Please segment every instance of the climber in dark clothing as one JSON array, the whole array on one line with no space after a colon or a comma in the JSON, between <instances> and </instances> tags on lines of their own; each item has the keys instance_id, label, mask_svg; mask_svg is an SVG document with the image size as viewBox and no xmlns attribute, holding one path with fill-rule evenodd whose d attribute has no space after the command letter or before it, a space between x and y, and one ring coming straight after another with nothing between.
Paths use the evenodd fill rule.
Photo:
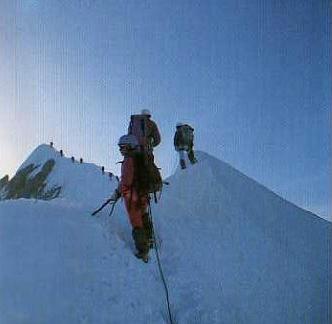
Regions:
<instances>
[{"instance_id":1,"label":"climber in dark clothing","mask_svg":"<svg viewBox=\"0 0 332 324\"><path fill-rule=\"evenodd\" d=\"M143 109L140 114L134 115L131 116L131 120L128 129L128 134L132 134L135 135L139 143L140 149L143 152L150 158L154 161L153 148L159 145L161 141L160 133L156 123L151 119L151 112L147 109Z\"/></svg>"},{"instance_id":2,"label":"climber in dark clothing","mask_svg":"<svg viewBox=\"0 0 332 324\"><path fill-rule=\"evenodd\" d=\"M182 169L186 169L185 158L185 152L187 152L187 154L189 161L193 164L197 162L197 160L195 156L193 148L194 144L193 145L194 135L194 130L190 125L181 123L177 123L176 126L176 132L174 136L174 144L175 150L179 152L180 161L180 165Z\"/></svg>"}]
</instances>

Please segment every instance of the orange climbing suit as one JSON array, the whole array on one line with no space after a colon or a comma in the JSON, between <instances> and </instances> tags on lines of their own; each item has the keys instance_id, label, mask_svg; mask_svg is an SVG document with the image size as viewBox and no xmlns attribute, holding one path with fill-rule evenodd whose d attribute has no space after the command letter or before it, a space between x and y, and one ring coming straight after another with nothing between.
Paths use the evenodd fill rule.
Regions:
<instances>
[{"instance_id":1,"label":"orange climbing suit","mask_svg":"<svg viewBox=\"0 0 332 324\"><path fill-rule=\"evenodd\" d=\"M142 218L147 209L148 205L148 195L139 196L137 191L134 186L134 161L132 157L129 156L124 158L121 169L121 174L120 191L124 199L125 204L129 219L133 228L137 227L142 229L143 225L143 221Z\"/></svg>"}]
</instances>

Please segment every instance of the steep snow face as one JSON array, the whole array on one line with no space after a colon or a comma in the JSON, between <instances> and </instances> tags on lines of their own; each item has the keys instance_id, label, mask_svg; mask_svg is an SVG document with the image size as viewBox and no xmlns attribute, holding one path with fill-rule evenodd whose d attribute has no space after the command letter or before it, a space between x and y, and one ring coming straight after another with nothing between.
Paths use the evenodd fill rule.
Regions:
<instances>
[{"instance_id":1,"label":"steep snow face","mask_svg":"<svg viewBox=\"0 0 332 324\"><path fill-rule=\"evenodd\" d=\"M91 206L95 205L97 202L109 196L117 185L117 180L115 176L110 177L108 172L103 175L101 169L102 168L90 163L80 163L77 161L73 162L71 159L60 155L60 153L48 145L44 144L36 148L18 170L18 173L29 166L33 166L35 167L31 173L29 173L29 178L32 178L37 175L48 161L54 161L55 163L50 173L47 177L45 191L55 188L60 187L61 189L59 197L67 200L73 203L83 204Z\"/></svg>"},{"instance_id":2,"label":"steep snow face","mask_svg":"<svg viewBox=\"0 0 332 324\"><path fill-rule=\"evenodd\" d=\"M329 257L330 223L289 203L225 163L204 153L198 152L198 163L183 170L178 169L168 180L171 185L165 186L160 203L151 206L161 261L169 289L172 312L178 323L208 324L231 323L296 323L330 323L328 311L330 274ZM151 260L147 265L133 257L133 246L130 224L120 200L111 218L106 207L95 219L88 215L109 194L111 185L105 182L100 170L92 165L86 172L83 165L76 165L66 159L56 156L57 173L52 174L54 181L64 183L64 198L46 202L26 200L0 202L0 263L6 265L0 269L0 321L7 323L27 322L68 323L167 323L165 296L159 274L154 250L150 252ZM90 172L88 188L94 188L93 194L85 188L80 192L75 192L83 178ZM84 202L89 199L95 203L94 207Z\"/></svg>"},{"instance_id":3,"label":"steep snow face","mask_svg":"<svg viewBox=\"0 0 332 324\"><path fill-rule=\"evenodd\" d=\"M154 213L160 222L160 234L164 239L164 252L171 261L169 266L172 270L177 269L177 279L172 288L178 289L177 284L189 286L187 293L197 297L197 305L206 311L204 323L259 323L328 323L329 278L330 274L329 261L329 245L331 224L315 215L305 211L286 201L225 163L207 154L198 152L199 163L189 167L185 170L177 170L174 176L169 178L170 186L165 188L161 202L154 209ZM183 321L190 321L192 314L180 314ZM181 297L175 304L185 303ZM213 316L217 316L218 320L213 321ZM196 283L192 283L194 278L198 279ZM199 294L194 290L199 288Z\"/></svg>"}]
</instances>

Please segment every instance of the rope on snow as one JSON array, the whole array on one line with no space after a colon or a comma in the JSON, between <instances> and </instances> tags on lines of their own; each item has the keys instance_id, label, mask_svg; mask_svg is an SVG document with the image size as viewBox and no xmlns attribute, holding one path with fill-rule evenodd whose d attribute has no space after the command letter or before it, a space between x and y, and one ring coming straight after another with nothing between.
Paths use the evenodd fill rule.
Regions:
<instances>
[{"instance_id":1,"label":"rope on snow","mask_svg":"<svg viewBox=\"0 0 332 324\"><path fill-rule=\"evenodd\" d=\"M149 199L148 206L148 212L151 224L152 229L152 233L155 249L156 256L158 265L159 271L164 287L166 295L166 297L168 312L170 323L171 324L173 324L172 316L170 306L169 297L169 293L167 285L163 272L161 262L159 256L158 245L157 247L156 240L155 231L154 229L152 213L150 202L150 200Z\"/></svg>"}]
</instances>

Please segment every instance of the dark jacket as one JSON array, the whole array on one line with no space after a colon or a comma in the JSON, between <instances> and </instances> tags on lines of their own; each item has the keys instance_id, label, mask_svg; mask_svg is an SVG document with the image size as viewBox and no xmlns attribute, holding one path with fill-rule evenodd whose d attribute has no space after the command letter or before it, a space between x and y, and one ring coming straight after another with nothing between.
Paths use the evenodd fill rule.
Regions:
<instances>
[{"instance_id":1,"label":"dark jacket","mask_svg":"<svg viewBox=\"0 0 332 324\"><path fill-rule=\"evenodd\" d=\"M156 124L153 120L149 119L147 121L148 134L147 136L149 140L152 147L155 147L160 144L161 140L161 137L158 128Z\"/></svg>"},{"instance_id":2,"label":"dark jacket","mask_svg":"<svg viewBox=\"0 0 332 324\"><path fill-rule=\"evenodd\" d=\"M189 140L190 139L186 139L183 137L183 133L181 127L178 127L175 133L173 142L176 150L188 150L192 149L193 145L193 138ZM189 127L192 131L194 130L191 126L187 125L185 125L183 126Z\"/></svg>"},{"instance_id":3,"label":"dark jacket","mask_svg":"<svg viewBox=\"0 0 332 324\"><path fill-rule=\"evenodd\" d=\"M134 134L138 140L140 146L143 147L145 152L151 151L155 147L161 143L161 137L158 128L155 122L148 117L143 115L132 115L130 123L128 129L128 134Z\"/></svg>"}]
</instances>

